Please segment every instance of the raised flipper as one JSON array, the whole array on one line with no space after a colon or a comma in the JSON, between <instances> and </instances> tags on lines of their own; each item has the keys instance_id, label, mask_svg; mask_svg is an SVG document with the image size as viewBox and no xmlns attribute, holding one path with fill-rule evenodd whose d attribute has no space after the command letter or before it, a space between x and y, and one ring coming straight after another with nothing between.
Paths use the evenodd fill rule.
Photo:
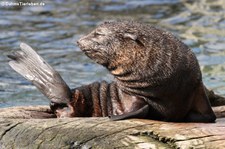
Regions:
<instances>
[{"instance_id":1,"label":"raised flipper","mask_svg":"<svg viewBox=\"0 0 225 149\"><path fill-rule=\"evenodd\" d=\"M121 120L131 118L146 118L144 117L148 114L149 110L149 106L148 104L139 109L138 110L127 113L120 115L113 115L109 117L110 119L114 121L119 120Z\"/></svg>"},{"instance_id":2,"label":"raised flipper","mask_svg":"<svg viewBox=\"0 0 225 149\"><path fill-rule=\"evenodd\" d=\"M59 104L68 104L71 100L71 91L70 89L61 77L58 72L57 72L41 57L34 51L31 47L24 43L20 44L21 51L19 51L13 52L13 54L7 56L12 60L8 63L13 69L35 85L51 102Z\"/></svg>"}]
</instances>

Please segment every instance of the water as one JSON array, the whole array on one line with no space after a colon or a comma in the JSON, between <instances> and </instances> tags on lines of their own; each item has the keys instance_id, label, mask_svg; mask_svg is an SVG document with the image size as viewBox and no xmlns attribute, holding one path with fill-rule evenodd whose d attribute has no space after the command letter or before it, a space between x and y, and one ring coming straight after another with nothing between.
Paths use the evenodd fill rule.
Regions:
<instances>
[{"instance_id":1,"label":"water","mask_svg":"<svg viewBox=\"0 0 225 149\"><path fill-rule=\"evenodd\" d=\"M68 84L72 88L95 81L106 80L111 80L111 77L104 68L94 63L81 52L75 43L78 38L87 33L105 20L126 19L131 19L151 24L158 27L172 32L190 46L197 56L199 60L203 74L203 79L206 86L213 89L221 95L225 95L225 0L219 0L147 0L89 0L71 0L69 1L57 0L53 2L50 0L43 0L45 6L0 6L0 49L1 53L0 58L0 107L6 107L18 105L29 105L48 104L48 100L29 82L27 81L9 67L7 55L12 51L18 49L20 42L25 42L31 45L57 70L58 70ZM9 0L8 2L19 2L17 1Z\"/></svg>"}]
</instances>

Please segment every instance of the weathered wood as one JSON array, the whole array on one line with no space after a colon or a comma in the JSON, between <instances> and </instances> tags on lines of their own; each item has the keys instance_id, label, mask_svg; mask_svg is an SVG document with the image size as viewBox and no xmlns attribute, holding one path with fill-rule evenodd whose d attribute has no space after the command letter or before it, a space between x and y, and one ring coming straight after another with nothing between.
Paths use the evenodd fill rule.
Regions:
<instances>
[{"instance_id":1,"label":"weathered wood","mask_svg":"<svg viewBox=\"0 0 225 149\"><path fill-rule=\"evenodd\" d=\"M39 106L33 107L17 107L0 109L0 149L17 148L92 148L168 148L180 148L184 149L189 148L225 148L225 118L219 118L216 123L209 124L199 123L171 123L149 120L134 119L119 121L111 121L107 118L63 118L65 119L48 118L53 116L48 106ZM217 112L225 113L225 106L221 107L216 107Z\"/></svg>"},{"instance_id":2,"label":"weathered wood","mask_svg":"<svg viewBox=\"0 0 225 149\"><path fill-rule=\"evenodd\" d=\"M50 106L28 106L24 107L20 106L22 107L17 107L1 108L0 111L0 118L4 118L19 119L28 119L37 118L42 119L49 118L54 118L56 117L52 112L49 107Z\"/></svg>"},{"instance_id":3,"label":"weathered wood","mask_svg":"<svg viewBox=\"0 0 225 149\"><path fill-rule=\"evenodd\" d=\"M213 107L213 110L216 115L217 118L221 118L225 117L225 106L220 106L216 107Z\"/></svg>"}]
</instances>

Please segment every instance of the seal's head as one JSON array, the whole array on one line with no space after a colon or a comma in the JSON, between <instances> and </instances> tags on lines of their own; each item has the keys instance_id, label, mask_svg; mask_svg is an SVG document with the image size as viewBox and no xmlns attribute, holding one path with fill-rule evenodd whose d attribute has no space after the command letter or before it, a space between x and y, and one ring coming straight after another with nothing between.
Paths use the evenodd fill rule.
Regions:
<instances>
[{"instance_id":1,"label":"seal's head","mask_svg":"<svg viewBox=\"0 0 225 149\"><path fill-rule=\"evenodd\" d=\"M78 45L85 54L93 60L98 63L104 65L108 65L109 52L109 48L111 48L109 43L110 43L113 41L112 32L111 30L105 27L103 26L105 25L100 25L99 27L94 30L89 34L83 37L77 41Z\"/></svg>"},{"instance_id":2,"label":"seal's head","mask_svg":"<svg viewBox=\"0 0 225 149\"><path fill-rule=\"evenodd\" d=\"M105 22L100 25L89 34L81 38L77 42L82 51L84 51L87 56L96 62L108 68L114 76L121 75L128 72L132 71L127 69L133 69L135 65L134 63L140 59L145 59L144 52L139 51L145 49L144 43L145 34L143 30L143 25L129 21L115 21L113 22Z\"/></svg>"}]
</instances>

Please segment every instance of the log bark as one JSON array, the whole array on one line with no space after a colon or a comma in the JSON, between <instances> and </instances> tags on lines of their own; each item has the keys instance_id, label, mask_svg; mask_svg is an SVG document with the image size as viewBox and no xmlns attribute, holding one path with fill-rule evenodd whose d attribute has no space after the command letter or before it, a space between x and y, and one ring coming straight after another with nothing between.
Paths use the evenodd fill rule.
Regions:
<instances>
[{"instance_id":1,"label":"log bark","mask_svg":"<svg viewBox=\"0 0 225 149\"><path fill-rule=\"evenodd\" d=\"M217 113L218 118L216 123L207 124L203 123L172 123L149 120L134 119L119 121L111 121L107 118L70 118L56 119L54 115L51 112L48 106L33 106L28 107L17 107L0 109L0 149L17 148L29 149L42 148L89 148L95 149L96 148L136 148L179 148L183 149L190 148L225 148L225 118L221 118L225 116L225 106L217 107L213 108Z\"/></svg>"}]
</instances>

